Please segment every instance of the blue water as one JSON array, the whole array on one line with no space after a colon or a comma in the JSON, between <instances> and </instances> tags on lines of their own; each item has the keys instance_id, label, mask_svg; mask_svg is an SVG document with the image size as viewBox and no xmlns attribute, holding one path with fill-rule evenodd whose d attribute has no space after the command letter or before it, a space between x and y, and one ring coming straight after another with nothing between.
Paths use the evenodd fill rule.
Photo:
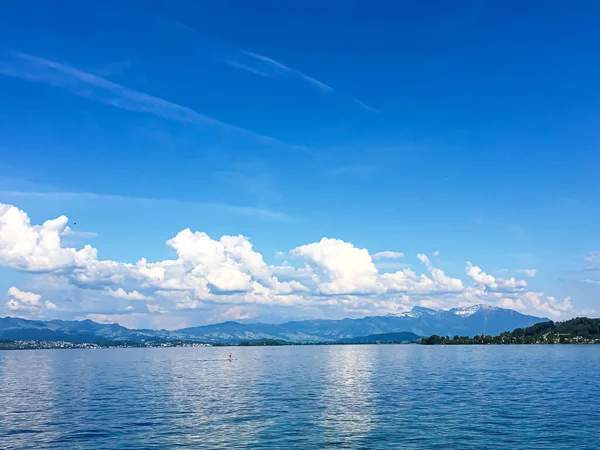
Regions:
<instances>
[{"instance_id":1,"label":"blue water","mask_svg":"<svg viewBox=\"0 0 600 450\"><path fill-rule=\"evenodd\" d=\"M600 449L600 346L465 346L431 347L412 345L355 346L115 349L81 350L0 351L0 449L49 448L56 449L233 448L329 448L486 449L492 448L527 449ZM235 361L226 361L229 350L234 352Z\"/></svg>"}]
</instances>

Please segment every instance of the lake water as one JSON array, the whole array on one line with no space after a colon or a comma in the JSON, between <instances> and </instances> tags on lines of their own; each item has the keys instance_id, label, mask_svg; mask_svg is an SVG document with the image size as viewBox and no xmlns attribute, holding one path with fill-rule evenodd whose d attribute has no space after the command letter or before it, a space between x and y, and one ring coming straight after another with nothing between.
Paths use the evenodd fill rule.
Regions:
<instances>
[{"instance_id":1,"label":"lake water","mask_svg":"<svg viewBox=\"0 0 600 450\"><path fill-rule=\"evenodd\" d=\"M374 345L359 346L267 347L0 351L0 449L50 448L55 449L235 448L328 448L486 449L490 448L531 449L600 449L600 346L463 346ZM225 360L231 350L236 361Z\"/></svg>"}]
</instances>

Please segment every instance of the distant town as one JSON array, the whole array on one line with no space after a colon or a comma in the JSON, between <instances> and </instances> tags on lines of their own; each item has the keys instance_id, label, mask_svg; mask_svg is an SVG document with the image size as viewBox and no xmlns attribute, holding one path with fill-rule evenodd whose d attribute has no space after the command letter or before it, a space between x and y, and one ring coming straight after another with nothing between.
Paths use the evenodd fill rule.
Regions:
<instances>
[{"instance_id":1,"label":"distant town","mask_svg":"<svg viewBox=\"0 0 600 450\"><path fill-rule=\"evenodd\" d=\"M129 348L168 347L204 347L211 346L211 344L201 343L177 342L144 342L140 343L136 342L130 342L103 344L91 343L75 343L63 341L50 341L28 340L18 340L14 341L0 341L0 350L18 350L41 349L89 349L112 348Z\"/></svg>"}]
</instances>

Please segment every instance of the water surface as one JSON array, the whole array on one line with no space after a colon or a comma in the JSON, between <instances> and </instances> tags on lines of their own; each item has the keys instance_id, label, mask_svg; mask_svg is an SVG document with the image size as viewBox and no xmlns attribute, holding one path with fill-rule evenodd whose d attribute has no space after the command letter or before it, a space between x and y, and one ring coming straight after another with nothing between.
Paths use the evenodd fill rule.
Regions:
<instances>
[{"instance_id":1,"label":"water surface","mask_svg":"<svg viewBox=\"0 0 600 450\"><path fill-rule=\"evenodd\" d=\"M253 448L348 448L481 449L496 448L527 449L600 449L600 346L475 346L359 345L353 346L196 348L0 351L0 449L36 449ZM225 359L232 350L236 361Z\"/></svg>"}]
</instances>

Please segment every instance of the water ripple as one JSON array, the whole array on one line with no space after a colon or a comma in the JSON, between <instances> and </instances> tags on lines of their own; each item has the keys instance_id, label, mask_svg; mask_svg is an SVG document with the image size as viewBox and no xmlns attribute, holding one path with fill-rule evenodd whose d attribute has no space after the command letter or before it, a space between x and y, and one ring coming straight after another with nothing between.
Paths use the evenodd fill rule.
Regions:
<instances>
[{"instance_id":1,"label":"water ripple","mask_svg":"<svg viewBox=\"0 0 600 450\"><path fill-rule=\"evenodd\" d=\"M523 449L600 449L600 346L467 346L439 347L378 345L356 346L129 349L14 351L0 353L0 449L35 449L244 448L261 449L300 448L439 449L458 448L479 449L500 448ZM231 349L238 360L225 360Z\"/></svg>"}]
</instances>

